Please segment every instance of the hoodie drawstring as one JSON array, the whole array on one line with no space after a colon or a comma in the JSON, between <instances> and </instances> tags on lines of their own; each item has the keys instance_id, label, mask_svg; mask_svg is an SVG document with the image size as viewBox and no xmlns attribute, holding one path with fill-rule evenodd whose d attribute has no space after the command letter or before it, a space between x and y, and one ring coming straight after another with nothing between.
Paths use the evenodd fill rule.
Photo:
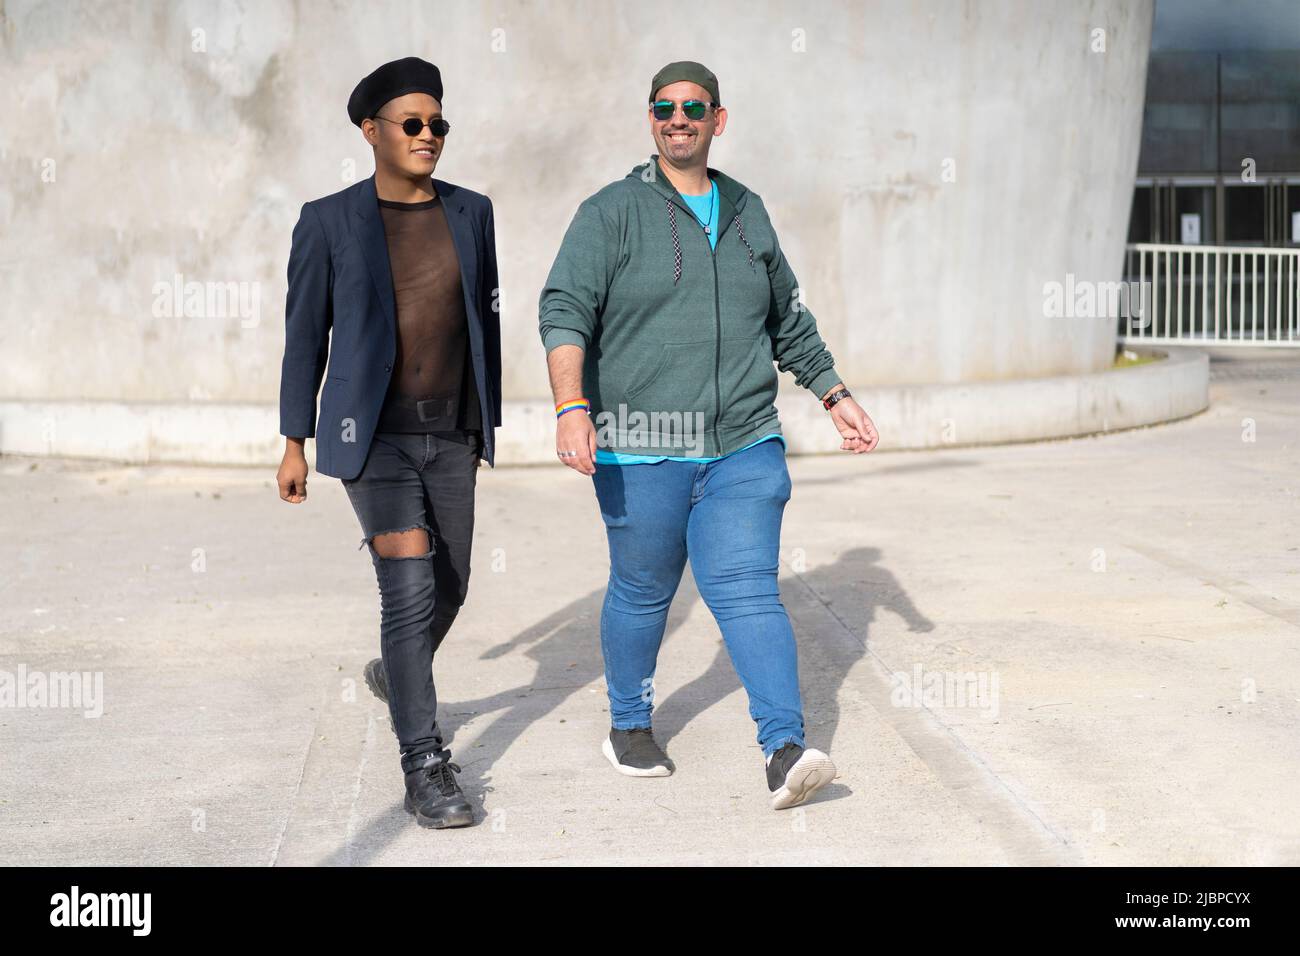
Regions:
<instances>
[{"instance_id":1,"label":"hoodie drawstring","mask_svg":"<svg viewBox=\"0 0 1300 956\"><path fill-rule=\"evenodd\" d=\"M682 269L682 254L678 234L672 200L665 197L674 251L674 286L679 281Z\"/></svg>"},{"instance_id":2,"label":"hoodie drawstring","mask_svg":"<svg viewBox=\"0 0 1300 956\"><path fill-rule=\"evenodd\" d=\"M674 286L680 279L682 268L682 254L677 227L673 201L665 196L665 202L667 210L674 253ZM739 239L747 248L749 266L754 269L754 252L752 248L744 234L740 217L737 212L732 219Z\"/></svg>"},{"instance_id":3,"label":"hoodie drawstring","mask_svg":"<svg viewBox=\"0 0 1300 956\"><path fill-rule=\"evenodd\" d=\"M737 212L734 217L733 221L740 239L745 245L748 251L749 264L753 270L754 266L754 254L752 248L744 235L740 217Z\"/></svg>"}]
</instances>

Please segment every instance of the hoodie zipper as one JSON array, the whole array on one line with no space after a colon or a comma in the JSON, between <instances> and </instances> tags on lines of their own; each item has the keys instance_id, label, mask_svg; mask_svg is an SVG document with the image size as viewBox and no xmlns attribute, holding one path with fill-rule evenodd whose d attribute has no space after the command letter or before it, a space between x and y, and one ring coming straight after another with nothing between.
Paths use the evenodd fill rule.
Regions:
<instances>
[{"instance_id":1,"label":"hoodie zipper","mask_svg":"<svg viewBox=\"0 0 1300 956\"><path fill-rule=\"evenodd\" d=\"M721 455L721 447L719 429L721 405L720 388L721 326L720 313L720 296L716 257L716 247L710 241L714 284L716 342L715 343L715 417L713 429L717 455ZM705 240L709 242L707 234Z\"/></svg>"},{"instance_id":2,"label":"hoodie zipper","mask_svg":"<svg viewBox=\"0 0 1300 956\"><path fill-rule=\"evenodd\" d=\"M720 308L720 293L715 246L706 233L704 239L710 246L711 262L713 270L715 317L715 374L714 378L715 412L713 427L713 434L718 453L721 454L720 427L721 403L720 381L721 339L722 334ZM694 218L694 214L677 199L676 195L668 198ZM724 229L724 225L719 216L719 243Z\"/></svg>"}]
</instances>

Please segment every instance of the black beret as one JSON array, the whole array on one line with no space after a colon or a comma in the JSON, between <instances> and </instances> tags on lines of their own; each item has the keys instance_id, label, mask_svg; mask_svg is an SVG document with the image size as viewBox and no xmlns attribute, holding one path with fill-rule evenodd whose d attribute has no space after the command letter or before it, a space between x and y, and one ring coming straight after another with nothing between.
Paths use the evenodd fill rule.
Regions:
<instances>
[{"instance_id":1,"label":"black beret","mask_svg":"<svg viewBox=\"0 0 1300 956\"><path fill-rule=\"evenodd\" d=\"M431 95L441 104L443 99L443 87L438 66L417 57L407 57L384 64L359 82L350 96L347 107L349 119L360 128L364 119L374 116L384 104L395 98L414 92L422 92Z\"/></svg>"}]
</instances>

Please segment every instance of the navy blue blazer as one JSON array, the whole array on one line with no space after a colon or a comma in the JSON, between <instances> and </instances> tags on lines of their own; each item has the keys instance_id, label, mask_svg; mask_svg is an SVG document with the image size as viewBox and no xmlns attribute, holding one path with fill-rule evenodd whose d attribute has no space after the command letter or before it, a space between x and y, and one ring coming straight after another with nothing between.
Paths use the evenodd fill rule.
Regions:
<instances>
[{"instance_id":1,"label":"navy blue blazer","mask_svg":"<svg viewBox=\"0 0 1300 956\"><path fill-rule=\"evenodd\" d=\"M287 273L286 330L280 394L280 434L290 437L316 437L316 471L342 479L356 478L364 465L390 381L396 354L396 315L390 260L373 176L333 194L304 204L293 232ZM494 467L495 429L501 422L501 361L493 207L487 196L434 178L458 256L468 322L468 336L483 422L484 446L480 456ZM317 418L316 401L323 374L325 379Z\"/></svg>"}]
</instances>

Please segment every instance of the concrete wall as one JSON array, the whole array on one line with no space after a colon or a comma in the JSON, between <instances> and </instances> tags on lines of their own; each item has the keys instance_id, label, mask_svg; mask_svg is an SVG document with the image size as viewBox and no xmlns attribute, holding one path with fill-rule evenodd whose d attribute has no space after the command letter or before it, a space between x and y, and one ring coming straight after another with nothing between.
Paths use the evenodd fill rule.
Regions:
<instances>
[{"instance_id":1,"label":"concrete wall","mask_svg":"<svg viewBox=\"0 0 1300 956\"><path fill-rule=\"evenodd\" d=\"M508 400L548 396L536 318L537 293L577 202L652 152L644 111L649 77L669 59L698 58L717 71L731 122L710 160L763 195L822 330L849 384L954 383L1089 372L1111 363L1114 321L1043 317L1043 283L1117 279L1137 158L1152 10L1151 0L1010 0L853 3L366 2L5 3L0 18L0 399L266 403L277 399L288 239L301 202L339 189L373 171L368 147L346 119L345 101L356 80L382 61L415 53L440 64L446 84L445 113L455 126L436 175L491 194L497 207ZM188 282L234 283L248 310L195 316L168 314L176 275ZM1095 29L1105 30L1105 52L1095 52Z\"/></svg>"}]
</instances>

